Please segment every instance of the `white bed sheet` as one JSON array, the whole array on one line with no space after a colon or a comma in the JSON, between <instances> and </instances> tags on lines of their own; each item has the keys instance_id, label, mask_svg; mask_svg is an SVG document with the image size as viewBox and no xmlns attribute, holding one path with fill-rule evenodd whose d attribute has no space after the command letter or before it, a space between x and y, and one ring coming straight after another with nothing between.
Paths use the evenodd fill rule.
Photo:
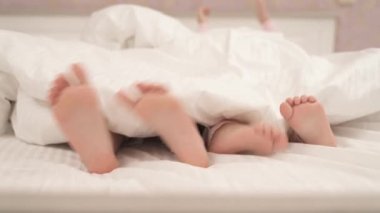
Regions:
<instances>
[{"instance_id":1,"label":"white bed sheet","mask_svg":"<svg viewBox=\"0 0 380 213\"><path fill-rule=\"evenodd\" d=\"M315 194L340 195L362 193L371 193L380 194L380 123L376 120L379 116L371 116L366 119L345 124L334 128L338 142L338 147L334 148L296 143L292 143L287 151L270 157L262 157L250 155L226 155L210 154L213 163L208 169L199 168L178 162L168 150L156 141L142 143L129 143L121 149L118 155L121 164L119 168L108 174L100 175L87 173L77 155L66 145L42 146L26 144L10 134L0 137L0 191L43 193L103 193L112 195L157 194L174 194L253 195L304 195Z\"/></svg>"},{"instance_id":2,"label":"white bed sheet","mask_svg":"<svg viewBox=\"0 0 380 213\"><path fill-rule=\"evenodd\" d=\"M37 212L47 212L60 210L62 212L80 212L84 211L101 212L122 212L127 210L131 212L292 212L376 212L380 211L380 127L380 113L334 127L338 142L338 148L292 143L287 151L270 157L262 157L250 155L230 155L210 154L213 163L207 170L178 162L166 148L157 141L127 143L117 154L122 166L107 175L90 174L86 171L77 154L66 145L39 146L26 143L16 138L11 134L0 136L0 211Z\"/></svg>"}]
</instances>

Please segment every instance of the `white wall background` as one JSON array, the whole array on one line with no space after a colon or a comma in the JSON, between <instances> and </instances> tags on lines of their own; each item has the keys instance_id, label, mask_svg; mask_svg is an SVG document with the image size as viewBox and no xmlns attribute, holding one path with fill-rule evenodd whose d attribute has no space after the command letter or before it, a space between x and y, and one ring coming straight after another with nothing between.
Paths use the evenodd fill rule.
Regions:
<instances>
[{"instance_id":1,"label":"white wall background","mask_svg":"<svg viewBox=\"0 0 380 213\"><path fill-rule=\"evenodd\" d=\"M275 17L287 17L327 14L331 17L336 17L335 51L345 51L358 50L371 47L380 47L380 0L266 0L270 13ZM18 13L19 14L73 14L88 15L93 11L112 4L127 3L148 6L172 15L182 15L193 16L200 5L207 5L213 10L212 15L225 15L232 14L236 16L254 14L255 0L0 0L0 14Z\"/></svg>"},{"instance_id":2,"label":"white wall background","mask_svg":"<svg viewBox=\"0 0 380 213\"><path fill-rule=\"evenodd\" d=\"M334 48L335 30L335 22L334 18L309 18L283 18L274 20L277 29L287 37L300 45L310 53L315 54L327 54L333 52ZM80 34L83 27L89 16L67 15L13 15L9 14L7 15L0 15L0 28L34 34L46 35L61 39L79 39ZM210 19L210 28L228 27L251 27L260 30L259 25L254 16L217 16ZM194 17L178 17L182 22L189 27L196 30L197 28Z\"/></svg>"}]
</instances>

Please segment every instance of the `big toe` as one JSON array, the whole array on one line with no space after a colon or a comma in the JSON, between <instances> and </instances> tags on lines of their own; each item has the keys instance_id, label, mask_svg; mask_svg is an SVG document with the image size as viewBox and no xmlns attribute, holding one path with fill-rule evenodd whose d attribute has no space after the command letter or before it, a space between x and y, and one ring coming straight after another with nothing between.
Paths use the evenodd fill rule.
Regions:
<instances>
[{"instance_id":1,"label":"big toe","mask_svg":"<svg viewBox=\"0 0 380 213\"><path fill-rule=\"evenodd\" d=\"M88 82L88 78L87 78L85 69L82 64L76 63L71 66L71 70L80 83L81 84L87 84Z\"/></svg>"},{"instance_id":2,"label":"big toe","mask_svg":"<svg viewBox=\"0 0 380 213\"><path fill-rule=\"evenodd\" d=\"M280 111L282 116L287 120L289 120L291 118L293 111L292 107L288 104L290 103L285 102L281 104L280 107Z\"/></svg>"},{"instance_id":3,"label":"big toe","mask_svg":"<svg viewBox=\"0 0 380 213\"><path fill-rule=\"evenodd\" d=\"M65 79L64 79L63 75L59 75L53 82L48 94L48 99L51 105L54 105L57 101L59 97L63 90L69 86Z\"/></svg>"}]
</instances>

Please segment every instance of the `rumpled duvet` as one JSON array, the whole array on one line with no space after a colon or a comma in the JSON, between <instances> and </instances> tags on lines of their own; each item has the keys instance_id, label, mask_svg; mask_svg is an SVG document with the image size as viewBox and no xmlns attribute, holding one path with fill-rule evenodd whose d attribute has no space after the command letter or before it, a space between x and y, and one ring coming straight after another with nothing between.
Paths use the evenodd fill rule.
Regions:
<instances>
[{"instance_id":1,"label":"rumpled duvet","mask_svg":"<svg viewBox=\"0 0 380 213\"><path fill-rule=\"evenodd\" d=\"M123 108L113 94L122 88L127 88L138 82L157 82L168 88L172 94L180 100L191 117L197 122L206 125L212 125L224 119L234 119L244 122L270 122L286 130L286 126L278 110L280 104L286 97L306 94L315 95L324 106L331 124L335 125L380 111L380 49L369 49L357 52L339 53L326 56L315 56L308 54L301 48L278 33L267 33L255 31L247 28L210 30L206 33L192 32L176 20L156 11L132 5L117 5L94 13L83 32L81 41L64 41L1 30L0 35L0 123L0 130L4 130L10 118L16 136L30 143L43 144L60 143L66 141L51 114L47 96L51 83L58 74L65 71L74 63L80 63L86 68L92 84L98 93L104 113L111 131L133 137L144 137L156 134L129 109ZM13 101L16 105L11 109Z\"/></svg>"}]
</instances>

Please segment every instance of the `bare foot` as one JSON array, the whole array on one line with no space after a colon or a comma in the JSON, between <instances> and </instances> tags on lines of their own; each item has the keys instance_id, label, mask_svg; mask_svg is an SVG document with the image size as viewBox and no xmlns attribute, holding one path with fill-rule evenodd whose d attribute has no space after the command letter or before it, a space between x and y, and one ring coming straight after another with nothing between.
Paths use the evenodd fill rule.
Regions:
<instances>
[{"instance_id":1,"label":"bare foot","mask_svg":"<svg viewBox=\"0 0 380 213\"><path fill-rule=\"evenodd\" d=\"M59 75L54 82L49 94L49 98L54 116L64 134L68 140L70 145L79 155L89 172L100 173L104 173L109 172L118 167L118 162L114 153L115 149L112 139L111 134L108 130L106 123L103 117L97 95L94 89L88 85L84 70L78 65L73 65L71 70L67 74L76 81L76 85L70 85L74 82L69 82L64 74Z\"/></svg>"},{"instance_id":2,"label":"bare foot","mask_svg":"<svg viewBox=\"0 0 380 213\"><path fill-rule=\"evenodd\" d=\"M197 129L195 124L185 111L179 102L175 98L168 94L167 90L160 85L148 84L138 84L136 86L139 91L140 95L131 95L130 88L126 91L122 90L117 93L118 97L129 109L133 109L135 113L160 136L165 144L171 149L180 161L196 166L203 167L208 167L208 155L203 141ZM135 96L132 99L131 96Z\"/></svg>"},{"instance_id":3,"label":"bare foot","mask_svg":"<svg viewBox=\"0 0 380 213\"><path fill-rule=\"evenodd\" d=\"M263 123L251 125L243 124L236 122L228 122L218 129L213 136L209 144L209 150L212 152L225 154L244 153L250 153L258 155L269 155L274 153L278 151L282 151L286 149L288 144L288 140L286 134L275 127L271 125Z\"/></svg>"},{"instance_id":4,"label":"bare foot","mask_svg":"<svg viewBox=\"0 0 380 213\"><path fill-rule=\"evenodd\" d=\"M331 129L329 122L322 106L313 96L303 96L299 97L289 98L284 102L280 106L280 111L282 115L287 121L293 130L305 143L312 144L330 146L336 146L336 142L335 137Z\"/></svg>"}]
</instances>

